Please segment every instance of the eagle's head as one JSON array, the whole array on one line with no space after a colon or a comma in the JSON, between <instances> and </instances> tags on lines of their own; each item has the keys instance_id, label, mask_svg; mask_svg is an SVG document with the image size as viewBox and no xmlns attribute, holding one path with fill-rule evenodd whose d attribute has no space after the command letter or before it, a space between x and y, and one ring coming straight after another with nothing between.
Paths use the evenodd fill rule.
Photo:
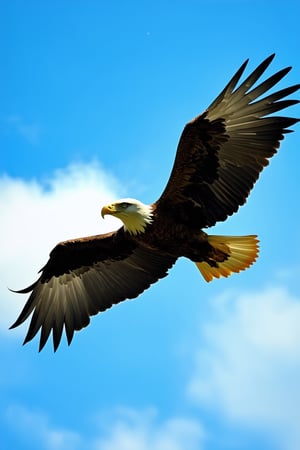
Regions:
<instances>
[{"instance_id":1,"label":"eagle's head","mask_svg":"<svg viewBox=\"0 0 300 450\"><path fill-rule=\"evenodd\" d=\"M101 211L102 218L103 217L108 214L118 218L123 222L125 230L134 235L144 232L148 224L152 223L152 209L151 205L147 205L135 199L125 198L112 203L103 207Z\"/></svg>"}]
</instances>

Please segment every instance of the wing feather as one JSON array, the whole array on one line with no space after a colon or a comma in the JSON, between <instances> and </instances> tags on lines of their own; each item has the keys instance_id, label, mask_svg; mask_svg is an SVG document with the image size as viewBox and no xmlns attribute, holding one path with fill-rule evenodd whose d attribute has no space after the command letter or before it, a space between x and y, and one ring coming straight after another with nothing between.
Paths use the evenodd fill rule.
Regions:
<instances>
[{"instance_id":1,"label":"wing feather","mask_svg":"<svg viewBox=\"0 0 300 450\"><path fill-rule=\"evenodd\" d=\"M48 262L44 268L38 281L29 287L18 292L25 293L32 292L20 315L11 328L18 326L22 323L32 314L30 324L23 344L33 339L41 329L39 350L43 349L52 331L53 345L55 352L59 345L65 328L68 344L72 341L75 330L79 330L89 324L90 317L128 298L134 298L159 279L167 275L167 271L174 264L175 259L142 246L134 241L121 228L118 232L87 238L63 242L53 249Z\"/></svg>"},{"instance_id":2,"label":"wing feather","mask_svg":"<svg viewBox=\"0 0 300 450\"><path fill-rule=\"evenodd\" d=\"M247 65L248 60L243 64L224 89L203 114L186 125L180 139L171 175L164 191L156 204L157 213L162 213L171 206L176 207L177 217L196 228L212 226L218 221L222 221L235 212L246 200L260 173L278 149L281 141L298 119L287 117L270 115L296 104L298 100L285 98L299 89L299 84L282 89L260 98L265 94L287 75L291 68L284 68L254 87L254 85L267 69L274 57L272 55L262 62L237 88L240 79Z\"/></svg>"}]
</instances>

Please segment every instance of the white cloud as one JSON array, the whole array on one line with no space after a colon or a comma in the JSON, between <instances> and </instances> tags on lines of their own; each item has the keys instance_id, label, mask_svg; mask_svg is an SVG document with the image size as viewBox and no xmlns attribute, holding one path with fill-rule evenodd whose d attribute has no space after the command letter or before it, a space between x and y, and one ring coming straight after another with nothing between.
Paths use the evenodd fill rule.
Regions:
<instances>
[{"instance_id":1,"label":"white cloud","mask_svg":"<svg viewBox=\"0 0 300 450\"><path fill-rule=\"evenodd\" d=\"M105 437L101 436L95 443L94 449L97 450L195 450L201 450L205 436L204 430L201 424L197 421L189 418L181 417L174 417L159 423L157 419L157 413L154 409L150 409L143 411L138 411L123 408L117 411L117 416L111 424L107 428Z\"/></svg>"},{"instance_id":2,"label":"white cloud","mask_svg":"<svg viewBox=\"0 0 300 450\"><path fill-rule=\"evenodd\" d=\"M37 278L37 271L47 262L49 251L60 241L71 238L101 233L119 227L121 222L109 217L103 221L100 215L101 206L124 193L114 178L103 171L97 163L72 165L66 169L57 171L47 180L42 182L35 180L27 181L6 176L0 177L0 246L1 250L0 269L1 276L0 281L0 330L7 330L8 326L14 321L25 300L25 296L14 294L8 291L7 287L14 289L19 289L29 285Z\"/></svg>"},{"instance_id":3,"label":"white cloud","mask_svg":"<svg viewBox=\"0 0 300 450\"><path fill-rule=\"evenodd\" d=\"M200 423L190 418L175 417L159 422L156 409L140 410L142 411L126 408L118 408L113 412L109 421L106 417L110 415L107 411L101 415L101 420L97 420L94 436L90 434L86 436L81 433L52 425L46 415L17 405L11 405L6 412L6 419L10 427L17 431L20 440L25 440L27 444L35 445L39 448L49 450L152 450L202 450L205 437L204 431Z\"/></svg>"},{"instance_id":4,"label":"white cloud","mask_svg":"<svg viewBox=\"0 0 300 450\"><path fill-rule=\"evenodd\" d=\"M260 292L238 293L228 293L216 301L217 320L206 325L204 329L205 351L202 339L201 348L197 353L195 371L188 388L189 395L196 402L220 412L234 423L259 429L278 441L284 450L297 450L300 440L300 314L300 298L294 297L282 288L269 287Z\"/></svg>"}]
</instances>

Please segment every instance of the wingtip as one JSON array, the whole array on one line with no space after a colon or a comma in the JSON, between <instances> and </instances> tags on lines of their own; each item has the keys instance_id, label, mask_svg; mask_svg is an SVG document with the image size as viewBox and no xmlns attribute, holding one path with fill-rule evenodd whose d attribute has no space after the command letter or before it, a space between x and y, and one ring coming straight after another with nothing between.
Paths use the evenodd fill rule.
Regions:
<instances>
[{"instance_id":1,"label":"wingtip","mask_svg":"<svg viewBox=\"0 0 300 450\"><path fill-rule=\"evenodd\" d=\"M19 294L26 294L31 292L37 285L39 280L37 280L29 286L23 289L19 290L14 290L8 287L7 289L11 292Z\"/></svg>"},{"instance_id":2,"label":"wingtip","mask_svg":"<svg viewBox=\"0 0 300 450\"><path fill-rule=\"evenodd\" d=\"M264 65L266 65L267 68L274 59L276 55L275 51L274 53L271 54L263 60L261 64Z\"/></svg>"},{"instance_id":3,"label":"wingtip","mask_svg":"<svg viewBox=\"0 0 300 450\"><path fill-rule=\"evenodd\" d=\"M59 347L61 341L61 337L63 336L59 335L61 336L57 339L54 339L53 337L53 348L55 354L56 352Z\"/></svg>"},{"instance_id":4,"label":"wingtip","mask_svg":"<svg viewBox=\"0 0 300 450\"><path fill-rule=\"evenodd\" d=\"M22 345L24 346L25 345L33 338L29 338L27 334L24 340Z\"/></svg>"},{"instance_id":5,"label":"wingtip","mask_svg":"<svg viewBox=\"0 0 300 450\"><path fill-rule=\"evenodd\" d=\"M9 327L9 330L13 329L21 325L24 321L19 318L22 316L19 316L17 320Z\"/></svg>"},{"instance_id":6,"label":"wingtip","mask_svg":"<svg viewBox=\"0 0 300 450\"><path fill-rule=\"evenodd\" d=\"M43 349L45 345L45 343L41 343L41 342L40 340L38 352L40 353Z\"/></svg>"}]
</instances>

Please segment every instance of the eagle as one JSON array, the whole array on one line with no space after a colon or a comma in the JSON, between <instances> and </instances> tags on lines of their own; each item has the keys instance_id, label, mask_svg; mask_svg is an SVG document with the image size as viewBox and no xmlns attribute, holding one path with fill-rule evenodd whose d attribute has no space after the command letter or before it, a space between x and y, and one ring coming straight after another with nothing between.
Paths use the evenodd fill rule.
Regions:
<instances>
[{"instance_id":1,"label":"eagle","mask_svg":"<svg viewBox=\"0 0 300 450\"><path fill-rule=\"evenodd\" d=\"M243 82L239 82L249 61L243 63L223 90L204 112L186 124L180 137L174 162L169 179L159 199L150 205L132 198L122 199L102 207L101 216L110 215L122 220L123 224L118 230L103 234L64 241L54 247L46 264L40 271L40 278L27 288L15 292L31 295L12 328L19 326L31 315L30 325L23 344L33 339L40 330L39 352L43 349L51 333L54 351L58 349L64 329L69 346L73 338L74 332L88 325L91 317L122 301L135 298L151 285L166 276L178 258L185 257L195 264L206 281L240 272L254 263L258 255L258 240L256 235L236 236L223 236L207 234L205 230L235 213L245 202L260 173L278 149L281 141L299 119L272 114L300 102L286 97L299 89L299 84L275 91L269 92L290 71L291 67L284 68L258 84L259 80L274 58L274 54L266 58Z\"/></svg>"}]
</instances>

